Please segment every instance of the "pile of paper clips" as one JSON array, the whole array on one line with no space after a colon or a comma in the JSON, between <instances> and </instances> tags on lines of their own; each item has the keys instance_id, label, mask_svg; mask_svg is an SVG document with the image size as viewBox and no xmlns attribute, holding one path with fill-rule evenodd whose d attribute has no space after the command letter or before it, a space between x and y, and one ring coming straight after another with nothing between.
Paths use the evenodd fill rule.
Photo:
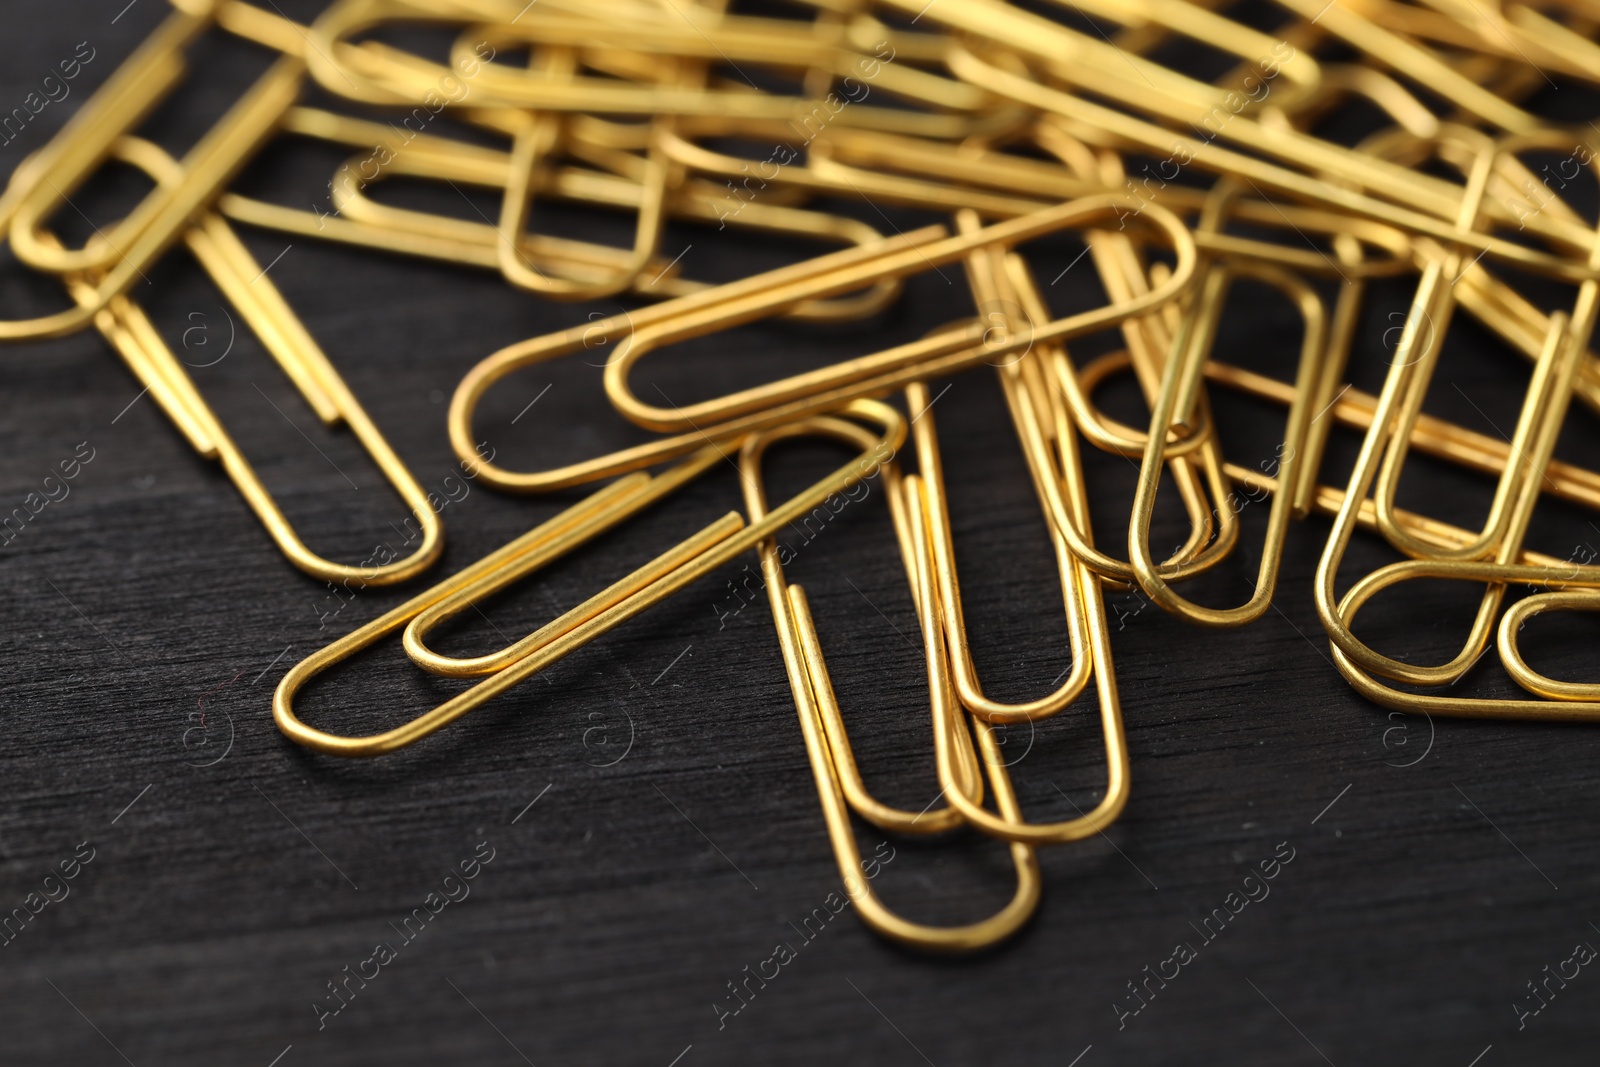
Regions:
<instances>
[{"instance_id":1,"label":"pile of paper clips","mask_svg":"<svg viewBox=\"0 0 1600 1067\"><path fill-rule=\"evenodd\" d=\"M1600 293L1600 235L1560 193L1595 158L1600 133L1549 123L1519 106L1552 78L1600 83L1594 0L1462 4L1449 0L1278 0L1272 24L1252 29L1215 0L1046 0L1025 10L996 0L803 0L785 18L726 13L717 0L337 0L309 26L237 0L173 0L174 11L51 142L18 166L0 202L0 219L19 263L60 277L73 305L43 318L0 323L0 339L99 329L201 455L219 460L287 557L309 575L369 585L406 581L438 559L443 533L424 494L231 227L236 223L499 271L515 287L562 300L628 294L661 302L494 352L464 377L448 410L450 446L487 486L527 494L615 479L537 528L296 665L276 691L274 718L290 740L338 756L377 756L421 739L746 552L757 552L838 868L864 922L887 937L929 949L968 950L1005 938L1027 921L1041 894L1034 846L1085 839L1114 821L1128 799L1129 769L1105 612L1105 590L1136 588L1167 611L1207 627L1243 626L1269 609L1289 521L1316 513L1333 518L1313 593L1339 669L1362 696L1401 711L1530 719L1600 718L1600 686L1556 681L1528 668L1516 644L1520 624L1539 611L1600 611L1600 570L1523 549L1539 494L1600 507L1600 474L1551 459L1572 397L1600 411L1600 365L1589 351ZM418 519L425 533L412 555L357 567L318 558L301 542L130 292L130 283L181 240L326 422L351 428ZM875 800L860 775L803 590L785 582L774 534L864 478L882 479L922 629L941 806L910 813ZM1018 704L985 695L969 647L928 381L979 366L996 371L1055 548L1073 665L1055 692ZM846 323L887 307L910 275L960 264L982 315L917 340L686 407L652 405L631 389L632 369L649 353L773 317ZM426 642L438 625L649 506L736 453L745 505L502 652L471 658L443 656ZM661 436L646 444L546 472L510 470L479 457L473 423L480 400L508 374L608 343L603 387L617 412ZM929 927L890 913L861 875L851 813L889 832L928 835L968 826L1009 843L1018 881L1009 905L971 926ZM480 681L438 707L380 735L340 737L302 722L293 699L319 672L401 630L406 652L422 670ZM1064 822L1031 822L1022 813L995 730L1061 713L1092 685L1099 706L1109 778L1098 806ZM1457 307L1534 364L1515 435L1504 442L1421 412ZM1377 653L1351 632L1352 618L1375 594L1420 577L1481 585L1481 606L1461 654L1435 667ZM224 31L282 55L181 160L134 134L144 116L184 82L186 51ZM723 285L686 280L656 247L667 219L833 240L844 249ZM272 139L291 134L355 150L329 183L334 211L302 211L230 192L231 180ZM1304 320L1301 337L1284 339L1284 381L1223 363L1211 351L1231 284L1245 278L1278 290ZM1499 479L1484 529L1468 531L1395 507L1400 468L1413 449ZM1377 276L1415 278L1411 308L1378 396L1343 384L1366 288ZM110 160L144 170L154 187L137 208L76 249L47 228L70 195ZM1207 397L1216 385L1288 408L1273 474L1224 460ZM1252 595L1235 607L1202 606L1178 585L1218 564L1240 541L1235 488L1272 497ZM1064 317L1049 310L1028 262L1028 243L1065 232L1083 240L1108 302ZM1126 557L1093 542L1081 452L1084 443L1138 464ZM761 459L773 443L805 435L844 442L858 457L780 505L765 499ZM368 191L394 176L502 191L497 225L391 206ZM597 204L637 216L632 249L533 233L533 203ZM828 195L929 210L952 222L889 236L813 205ZM1375 532L1406 558L1365 575L1340 597L1335 578L1357 528ZM1477 699L1450 689L1491 645L1529 699ZM1193 533L1168 559L1151 550L1152 513L1163 477L1177 487ZM1131 371L1151 410L1147 428L1116 421L1093 400L1105 382ZM1366 434L1344 490L1316 480L1334 423ZM1351 101L1383 113L1387 126L1351 147L1317 133ZM1545 312L1496 274L1510 269L1575 288L1570 310ZM1160 61L1187 40L1232 66L1209 82ZM420 24L456 42L435 58L384 41L386 30ZM302 104L307 80L365 109L354 116ZM803 130L805 150L746 159L728 141L787 143ZM1065 346L1098 333L1121 338L1110 355L1075 361ZM472 142L428 127L444 111L485 135ZM1558 184L1526 162L1535 153L1564 155ZM1511 582L1540 588L1501 613Z\"/></svg>"}]
</instances>

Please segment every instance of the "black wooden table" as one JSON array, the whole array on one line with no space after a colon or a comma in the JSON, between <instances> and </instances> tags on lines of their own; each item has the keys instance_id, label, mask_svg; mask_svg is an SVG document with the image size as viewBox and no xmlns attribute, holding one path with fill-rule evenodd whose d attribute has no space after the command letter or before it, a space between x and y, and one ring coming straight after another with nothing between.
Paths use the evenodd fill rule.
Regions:
<instances>
[{"instance_id":1,"label":"black wooden table","mask_svg":"<svg viewBox=\"0 0 1600 1067\"><path fill-rule=\"evenodd\" d=\"M1595 728L1393 717L1356 696L1333 669L1309 593L1327 521L1293 527L1274 609L1241 632L1199 631L1125 591L1106 594L1131 756L1133 800L1105 836L1040 852L1047 894L1032 924L1006 946L974 958L932 959L889 945L826 903L839 886L764 597L742 593L745 559L614 632L424 744L375 761L347 762L295 748L272 727L269 698L290 664L398 603L416 586L337 593L286 564L221 471L194 455L97 333L9 347L0 399L0 514L27 513L0 549L0 681L8 736L0 760L0 1062L8 1064L812 1064L1476 1064L1592 1063L1600 982L1580 964L1600 941L1589 835L1600 811ZM507 498L463 477L444 440L445 403L463 372L499 346L636 304L558 304L513 291L496 276L241 228L246 241L421 482L441 498L450 543L436 577L460 568L578 497ZM188 255L174 251L134 291L313 548L348 562L404 540L404 509L347 434L324 431ZM1002 699L1044 693L1070 662L1050 548L992 372L934 383L963 585L982 681ZM936 796L916 622L878 486L823 526L792 531L790 579L805 584L864 771L883 799L916 809ZM42 145L166 12L158 0L5 6L0 111L27 109L0 147L0 170ZM639 387L680 403L917 336L972 309L959 269L920 275L894 310L852 327L757 326L660 356ZM441 638L449 649L483 651L517 637L738 504L733 469L723 465L676 497L492 603ZM482 433L508 466L549 466L640 439L604 406L596 351L511 379L484 410ZM1004 848L970 834L952 842L889 841L863 830L862 847L887 859L874 886L909 917L952 923L989 914L1011 893ZM1082 701L1059 719L1007 736L1024 805L1039 819L1089 808L1105 786L1094 706ZM312 687L301 703L311 721L354 734L400 723L461 687L419 675L390 643ZM1428 409L1501 437L1512 428L1528 368L1460 316ZM1475 591L1434 584L1374 604L1363 634L1422 663L1447 660L1465 634ZM175 153L194 141L267 61L257 49L214 38L198 50L190 88L145 127ZM822 249L738 229L674 224L662 247L688 276L725 280ZM1288 379L1296 346L1293 313L1266 292L1241 287L1218 347L1231 360ZM250 167L239 186L296 207L328 209L326 182L342 153L283 143ZM1493 483L1419 460L1400 494L1405 507L1480 524ZM1353 359L1357 384L1376 388L1411 296L1405 280L1375 285ZM1568 677L1593 677L1593 624L1582 617L1529 628L1536 664ZM1217 394L1228 456L1253 465L1271 459L1281 413ZM1135 469L1090 449L1097 538L1120 553ZM128 209L144 187L114 174L77 194L57 223L72 242ZM1039 246L1036 269L1061 309L1100 299L1089 263L1064 239ZM1241 548L1193 593L1218 605L1249 596L1267 504L1246 505ZM1592 560L1600 531L1582 512L1543 504L1530 545ZM486 193L396 182L381 195L474 220L497 210ZM0 310L8 319L63 306L56 282L25 276L7 254ZM625 217L537 204L536 227L626 242ZM812 443L773 455L772 493L800 488L844 453ZM932 219L859 202L828 205L887 231ZM1559 454L1591 461L1600 433L1577 411ZM1339 430L1322 479L1342 486L1358 438ZM1477 694L1514 692L1490 656L1461 686ZM1588 118L1595 101L1563 85L1550 110ZM1392 557L1362 537L1344 579ZM1163 500L1155 544L1182 539L1183 517ZM1140 408L1120 383L1106 401L1133 420ZM43 82L75 58L77 77Z\"/></svg>"}]
</instances>

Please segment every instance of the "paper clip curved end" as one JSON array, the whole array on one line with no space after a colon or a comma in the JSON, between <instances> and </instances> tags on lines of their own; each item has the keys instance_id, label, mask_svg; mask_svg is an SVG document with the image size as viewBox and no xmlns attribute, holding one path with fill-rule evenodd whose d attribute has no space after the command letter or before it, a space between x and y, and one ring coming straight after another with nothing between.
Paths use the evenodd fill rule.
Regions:
<instances>
[{"instance_id":1,"label":"paper clip curved end","mask_svg":"<svg viewBox=\"0 0 1600 1067\"><path fill-rule=\"evenodd\" d=\"M1600 701L1600 684L1562 681L1540 673L1529 666L1520 649L1520 632L1529 619L1544 612L1600 611L1600 590L1580 589L1535 594L1516 603L1502 616L1497 635L1497 646L1503 669L1523 689L1548 701L1572 703Z\"/></svg>"},{"instance_id":2,"label":"paper clip curved end","mask_svg":"<svg viewBox=\"0 0 1600 1067\"><path fill-rule=\"evenodd\" d=\"M294 698L301 688L320 672L343 658L340 648L346 642L337 642L306 658L292 667L280 681L274 693L272 705L274 723L283 735L300 746L327 754L345 757L368 757L382 754L401 746L389 741L394 731L368 737L348 737L319 730L300 719L293 708Z\"/></svg>"},{"instance_id":3,"label":"paper clip curved end","mask_svg":"<svg viewBox=\"0 0 1600 1067\"><path fill-rule=\"evenodd\" d=\"M473 424L477 406L488 389L500 379L524 364L530 344L525 341L502 348L474 365L462 378L451 397L447 414L447 433L450 444L459 461L468 464L483 484L505 492L529 493L562 488L543 474L518 472L498 466L482 455L473 433Z\"/></svg>"},{"instance_id":4,"label":"paper clip curved end","mask_svg":"<svg viewBox=\"0 0 1600 1067\"><path fill-rule=\"evenodd\" d=\"M308 575L355 589L396 584L407 581L428 569L441 557L444 547L444 531L442 521L425 499L413 509L421 534L421 543L409 555L373 566L351 565L331 561L311 551L300 538L251 472L245 475L230 470L241 492L252 505L274 541L291 564ZM410 474L402 470L405 480L410 480Z\"/></svg>"},{"instance_id":5,"label":"paper clip curved end","mask_svg":"<svg viewBox=\"0 0 1600 1067\"><path fill-rule=\"evenodd\" d=\"M1017 886L1012 898L1001 910L978 922L957 926L932 926L907 920L888 910L859 877L845 876L845 889L863 922L876 933L892 941L925 951L950 954L969 953L995 946L1018 933L1032 917L1042 896L1042 880L1035 851L1026 845L1014 844L1010 846L1017 875Z\"/></svg>"}]
</instances>

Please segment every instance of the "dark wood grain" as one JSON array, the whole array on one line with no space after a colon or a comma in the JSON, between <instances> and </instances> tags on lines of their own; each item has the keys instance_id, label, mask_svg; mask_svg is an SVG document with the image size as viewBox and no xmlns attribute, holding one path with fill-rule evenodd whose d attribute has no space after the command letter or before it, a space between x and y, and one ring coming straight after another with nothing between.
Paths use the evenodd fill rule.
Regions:
<instances>
[{"instance_id":1,"label":"dark wood grain","mask_svg":"<svg viewBox=\"0 0 1600 1067\"><path fill-rule=\"evenodd\" d=\"M0 512L10 512L85 441L94 458L0 553L0 680L8 739L0 749L0 910L18 907L85 841L94 858L0 953L0 1062L8 1064L817 1064L1544 1064L1593 1062L1600 978L1584 971L1520 1031L1513 1004L1580 942L1600 943L1592 837L1600 802L1595 728L1394 719L1354 695L1332 668L1309 595L1326 522L1292 530L1275 610L1242 632L1199 632L1127 593L1107 595L1135 784L1126 815L1103 837L1041 853L1048 893L1032 925L1007 946L972 959L930 960L883 943L844 913L808 942L795 929L838 885L764 598L735 611L742 560L416 748L374 762L341 762L292 747L272 728L269 695L288 665L408 595L368 589L346 604L283 562L223 474L193 454L94 333L0 352ZM557 304L520 294L488 275L246 231L273 277L425 487L459 474L444 438L444 403L462 373L495 348L623 305ZM936 384L962 576L983 682L1002 698L1040 694L1069 662L1049 547L996 386L986 370ZM914 619L878 490L810 538L798 532L790 578L806 586L865 771L884 799L919 807L936 793ZM314 548L358 561L405 513L346 435L323 432L242 326L230 354L195 375ZM751 327L643 377L677 403L919 335L971 306L958 270L917 278L896 311L854 328ZM0 152L4 171L46 140L164 13L161 3L5 4L0 21L0 111L10 109L82 40L96 53L79 78ZM530 629L738 501L725 467L446 634L447 647L482 649ZM635 439L602 404L595 370L575 360L513 379L485 413L485 434L508 461L551 464ZM980 917L1009 896L1004 849L974 837L935 845L898 840L877 884L894 907L935 922ZM408 718L459 687L419 677L390 645L312 688L306 715L340 730L370 730ZM1042 819L1089 807L1104 785L1092 707L1007 739L1031 750L1016 772L1025 805ZM1430 409L1490 432L1510 429L1528 368L1463 323L1430 398ZM196 365L222 351L232 331L219 294L176 252L135 292L170 342ZM455 482L442 574L476 558L574 499L516 499ZM264 62L250 48L208 43L183 100L153 117L147 130L175 150L192 141ZM1437 661L1466 630L1462 591L1429 587L1371 608L1373 640ZM809 245L675 226L664 245L690 275L723 278L812 253ZM1250 292L1229 317L1228 358L1287 378L1294 349L1290 311ZM241 180L287 204L318 204L337 155L274 149ZM1480 522L1490 483L1420 463L1403 488L1406 507ZM1409 295L1403 283L1377 288L1357 343L1356 376L1371 388ZM1090 456L1100 542L1122 545L1134 470L1120 459ZM1583 619L1537 623L1538 664L1592 678L1594 632ZM1270 456L1280 414L1218 397L1229 456L1253 463ZM1245 509L1245 544L1196 594L1218 604L1247 597L1266 505ZM409 944L396 929L484 841L494 860ZM1212 943L1196 930L1261 861L1292 848L1294 858ZM399 945L394 960L319 1030L316 1004L382 940ZM1544 508L1531 543L1563 557L1600 540L1586 514ZM1120 1028L1116 1005L1182 941L1198 956ZM797 956L720 1027L716 1005L781 943ZM13 318L60 304L6 257L0 313ZM775 494L839 460L820 444L773 457ZM626 240L627 223L549 207L539 224ZM1062 306L1098 299L1085 262L1050 290ZM138 187L85 190L84 213L110 220ZM1591 461L1600 435L1580 412L1560 454ZM1341 432L1323 478L1342 485L1355 439ZM925 221L860 203L837 207L881 226ZM1491 657L1462 687L1511 692ZM1075 251L1066 243L1041 250L1040 275L1054 277ZM474 218L450 189L403 194ZM1163 509L1156 543L1181 537L1180 517ZM1369 566L1390 557L1363 542L1352 557Z\"/></svg>"}]
</instances>

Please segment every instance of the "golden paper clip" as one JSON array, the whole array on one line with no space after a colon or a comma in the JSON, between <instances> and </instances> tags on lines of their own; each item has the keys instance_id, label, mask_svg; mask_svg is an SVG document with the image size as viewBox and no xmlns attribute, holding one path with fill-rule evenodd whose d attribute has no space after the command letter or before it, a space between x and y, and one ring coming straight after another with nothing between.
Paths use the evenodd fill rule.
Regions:
<instances>
[{"instance_id":1,"label":"golden paper clip","mask_svg":"<svg viewBox=\"0 0 1600 1067\"><path fill-rule=\"evenodd\" d=\"M971 694L959 691L952 668L957 656L965 656L966 638L957 613L942 602L947 592L959 596L951 557L937 546L946 519L935 512L933 479L942 477L935 449L918 449L936 459L933 465L906 479L904 488L920 582L919 601L935 723L936 761L945 795L966 820L985 833L1015 842L1038 844L1074 841L1100 831L1117 817L1129 798L1129 766L1099 578L1073 556L1062 557L1071 565L1064 576L1074 659L1067 686L1040 700L1011 708L984 699L972 678ZM1091 675L1095 678L1107 767L1107 788L1097 805L1073 818L1046 823L1028 822L1019 810L991 812L963 784L956 770L975 757L966 712L978 737L978 749L997 798L1012 788L999 732L1009 724L1056 715L1086 687ZM1034 368L1035 353L1027 351L1010 367L1001 368L1002 378L1036 490L1058 497L1064 478L1060 443L1039 432L1043 381ZM987 249L972 258L970 269L977 291L1038 295L1020 256ZM907 391L919 422L929 417L929 396L921 384ZM1065 504L1076 524L1088 528L1086 498L1075 492ZM1001 329L1026 332L1008 316L1002 316Z\"/></svg>"},{"instance_id":2,"label":"golden paper clip","mask_svg":"<svg viewBox=\"0 0 1600 1067\"><path fill-rule=\"evenodd\" d=\"M1509 701L1403 693L1375 680L1365 672L1422 686L1448 685L1467 673L1488 643L1510 580L1545 585L1585 585L1600 568L1522 564L1522 545L1595 323L1600 300L1600 283L1589 281L1580 285L1570 318L1560 313L1553 315L1496 497L1509 499L1485 530L1457 553L1426 551L1426 558L1392 564L1364 577L1336 602L1334 588L1337 571L1353 532L1355 508L1371 489L1402 425L1405 395L1431 366L1419 367L1439 341L1421 317L1443 277L1445 265L1436 260L1425 270L1414 309L1402 337L1318 571L1315 590L1319 615L1332 641L1336 666L1363 695L1395 709L1457 715L1574 718L1593 714L1592 709L1534 701ZM1463 650L1450 663L1432 667L1409 664L1375 652L1354 636L1349 627L1358 610L1380 591L1421 576L1485 582L1484 594ZM1596 232L1588 262L1600 265L1600 232ZM1500 642L1517 659L1513 639ZM1474 178L1488 171L1481 158ZM1515 137L1502 147L1520 147Z\"/></svg>"},{"instance_id":3,"label":"golden paper clip","mask_svg":"<svg viewBox=\"0 0 1600 1067\"><path fill-rule=\"evenodd\" d=\"M945 828L958 819L948 806L915 817L880 804L865 793L840 720L803 589L787 584L775 540L767 538L758 545L763 574L811 768L841 879L863 922L882 936L921 949L946 952L974 951L1005 939L1021 928L1035 910L1041 893L1040 871L1031 846L1017 842L1009 845L1017 882L1013 897L1000 911L978 922L957 926L936 926L910 921L889 910L860 872L864 869L850 819L851 807L876 824L903 832L923 833ZM818 417L750 436L741 451L740 468L747 509L754 520L766 512L760 467L763 452L775 441L801 434L823 434L854 442L856 429L840 420ZM922 617L928 618L926 594L932 583L923 539L918 543L925 553L907 560ZM1020 807L1008 779L995 778L996 802L1003 816L1021 819ZM951 774L962 782L964 790L979 791L982 785L972 758ZM936 736L936 748L947 748L945 741Z\"/></svg>"},{"instance_id":4,"label":"golden paper clip","mask_svg":"<svg viewBox=\"0 0 1600 1067\"><path fill-rule=\"evenodd\" d=\"M932 396L926 383L914 382L906 388L907 403L913 414L912 426L919 476L929 506L929 537L945 639L950 647L950 671L963 707L987 721L999 724L1029 722L1055 714L1070 704L1086 686L1091 674L1086 624L1077 579L1077 565L1050 513L1044 481L1059 479L1055 464L1029 447L1019 425L1024 418L1019 406L1034 403L1034 395L1021 384L1026 371L1038 385L1037 357L1030 351L1002 362L996 369L1005 400L1018 427L1030 479L1041 501L1042 513L1055 555L1072 664L1051 693L1021 703L1002 703L983 693L970 645L959 581ZM968 278L979 306L990 309L985 318L990 329L1006 332L1028 329L1029 323L1018 323L1004 309L1017 306L1002 287L1004 253L991 247L974 255L967 263ZM964 231L977 224L972 216L958 219Z\"/></svg>"},{"instance_id":5,"label":"golden paper clip","mask_svg":"<svg viewBox=\"0 0 1600 1067\"><path fill-rule=\"evenodd\" d=\"M92 319L192 445L205 458L218 460L288 560L302 571L325 580L363 585L390 584L415 576L437 559L443 547L442 523L424 491L386 441L264 271L225 222L212 212L205 212L181 234L188 247L326 425L348 425L417 520L422 540L409 556L356 567L327 560L308 550L242 453L195 388L191 378L138 306L124 295L112 297L108 307L94 312ZM162 188L185 182L184 168L153 143L130 137L119 140L113 150L118 158L148 172ZM67 276L69 290L82 307L91 309L100 296L91 280Z\"/></svg>"},{"instance_id":6,"label":"golden paper clip","mask_svg":"<svg viewBox=\"0 0 1600 1067\"><path fill-rule=\"evenodd\" d=\"M623 339L639 328L695 313L708 312L754 294L788 289L811 279L927 244L945 234L941 227L929 227L890 238L878 244L851 248L769 271L657 305L579 325L557 333L513 344L485 358L465 375L452 398L448 418L452 449L472 454L485 483L511 492L544 492L577 485L603 477L637 470L692 452L706 443L736 439L750 427L722 427L709 435L696 430L545 472L517 472L478 460L472 419L485 393L500 380L521 369ZM790 301L787 307L809 297L804 292Z\"/></svg>"},{"instance_id":7,"label":"golden paper clip","mask_svg":"<svg viewBox=\"0 0 1600 1067\"><path fill-rule=\"evenodd\" d=\"M1257 262L1244 261L1209 264L1176 332L1153 410L1129 525L1129 554L1141 588L1164 610L1205 626L1236 627L1260 617L1271 605L1289 522L1304 481L1316 475L1305 463L1318 386L1327 382L1320 367L1326 356L1324 309L1313 288L1284 270ZM1201 395L1204 362L1208 360L1230 286L1236 278L1248 278L1277 289L1294 303L1304 323L1292 401L1283 440L1275 456L1285 490L1272 497L1258 571L1249 599L1233 608L1202 606L1176 592L1161 575L1149 544L1156 495L1169 431L1191 432ZM1214 227L1229 191L1223 188L1216 213L1208 212L1202 225Z\"/></svg>"},{"instance_id":8,"label":"golden paper clip","mask_svg":"<svg viewBox=\"0 0 1600 1067\"><path fill-rule=\"evenodd\" d=\"M629 619L707 575L804 514L828 496L873 475L880 464L894 455L906 437L906 421L893 409L877 401L854 401L843 413L878 424L882 429L873 448L748 525L733 511L712 526L735 530L686 562L649 582L635 581L635 577L653 572L649 563L622 582L635 585L635 593L598 611L596 606L609 596L605 591L574 609L563 618L585 620L562 634L547 634L549 641L461 693L400 726L376 734L350 737L333 734L308 725L295 714L294 697L310 679L412 621L417 615L463 585L505 564L524 550L517 541L425 593L300 662L285 675L274 696L274 718L281 732L297 743L336 756L369 757L397 750L433 733Z\"/></svg>"},{"instance_id":9,"label":"golden paper clip","mask_svg":"<svg viewBox=\"0 0 1600 1067\"><path fill-rule=\"evenodd\" d=\"M1166 240L1176 255L1175 271L1166 282L1137 297L1033 325L1030 335L997 344L987 343L981 324L972 336L940 334L712 400L665 408L643 402L630 388L629 377L635 365L648 353L707 332L763 319L796 297L826 296L859 288L885 276L912 274L960 259L985 246L1008 247L1045 235L1107 221L1129 205L1124 197L1110 196L1088 197L826 274L812 281L636 329L620 340L605 369L606 390L614 406L631 421L655 431L670 432L699 427L714 435L710 427L750 418L786 418L828 409L853 397L879 395L916 380L1007 357L1034 342L1063 341L1141 316L1172 301L1189 286L1196 260L1195 247L1186 227L1172 214L1152 204L1139 217Z\"/></svg>"}]
</instances>

